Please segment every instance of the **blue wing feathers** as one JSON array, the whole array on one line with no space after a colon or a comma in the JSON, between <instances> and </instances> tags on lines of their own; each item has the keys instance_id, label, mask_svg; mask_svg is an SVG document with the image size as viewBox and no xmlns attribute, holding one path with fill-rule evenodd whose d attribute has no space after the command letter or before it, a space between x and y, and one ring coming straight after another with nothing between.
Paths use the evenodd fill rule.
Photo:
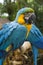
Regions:
<instances>
[{"instance_id":1,"label":"blue wing feathers","mask_svg":"<svg viewBox=\"0 0 43 65\"><path fill-rule=\"evenodd\" d=\"M16 28L16 30L12 32L16 32L12 34L15 36L13 37L14 49L16 49L20 47L22 45L26 38L27 30L24 26L20 25Z\"/></svg>"},{"instance_id":2,"label":"blue wing feathers","mask_svg":"<svg viewBox=\"0 0 43 65\"><path fill-rule=\"evenodd\" d=\"M43 49L43 36L41 37L40 38L40 39L35 42L34 43L37 48Z\"/></svg>"},{"instance_id":3,"label":"blue wing feathers","mask_svg":"<svg viewBox=\"0 0 43 65\"><path fill-rule=\"evenodd\" d=\"M15 22L7 23L3 25L2 30L0 30L0 46L1 44L4 40L8 39L9 36L12 34L12 40L14 40L16 42L16 45L15 46L16 48L19 47L22 43L20 43L20 42L22 42L21 40L24 40L26 38L27 29L24 26L20 25L18 23L14 23ZM41 32L39 30L35 25L32 25L32 29L30 30L29 36L27 38L28 41L30 41L34 45L38 46L38 42L41 42L39 44L41 43L43 45L42 43L43 43L42 39L43 40L43 38L41 38L42 36ZM41 48L41 45L40 45L40 48ZM13 32L15 32L14 34ZM37 45L36 42L37 42ZM17 40L17 39L19 39ZM18 41L19 40L19 42ZM17 43L19 43L17 44ZM12 33L13 33L13 34ZM15 37L15 38L14 38ZM13 38L14 38L14 39ZM41 39L40 38L41 38Z\"/></svg>"},{"instance_id":4,"label":"blue wing feathers","mask_svg":"<svg viewBox=\"0 0 43 65\"><path fill-rule=\"evenodd\" d=\"M8 23L10 24L7 23L3 25L2 30L0 30L0 35L4 34L5 33L11 29L12 27L16 27L14 23Z\"/></svg>"},{"instance_id":5,"label":"blue wing feathers","mask_svg":"<svg viewBox=\"0 0 43 65\"><path fill-rule=\"evenodd\" d=\"M28 41L29 41L35 46L38 48L41 48L42 50L43 46L43 38L42 34L39 30L35 25L32 25L32 29L31 29L28 37Z\"/></svg>"},{"instance_id":6,"label":"blue wing feathers","mask_svg":"<svg viewBox=\"0 0 43 65\"><path fill-rule=\"evenodd\" d=\"M9 23L8 25L8 23L4 25L6 26L3 26L2 31L4 28L4 32L3 30L1 37L0 35L0 42L1 48L0 49L3 49L11 43L15 44L14 45L14 49L15 49L22 45L26 37L27 31L27 30L24 26L20 25L17 23L16 23L12 22L14 23ZM1 31L1 30L0 29L0 31ZM4 43L5 43L5 44L4 45Z\"/></svg>"},{"instance_id":7,"label":"blue wing feathers","mask_svg":"<svg viewBox=\"0 0 43 65\"><path fill-rule=\"evenodd\" d=\"M7 36L10 36L12 32L17 26L19 24L17 24L13 22L14 23L5 24L5 27L4 25L1 31L0 29L0 44L5 40L9 37Z\"/></svg>"}]
</instances>

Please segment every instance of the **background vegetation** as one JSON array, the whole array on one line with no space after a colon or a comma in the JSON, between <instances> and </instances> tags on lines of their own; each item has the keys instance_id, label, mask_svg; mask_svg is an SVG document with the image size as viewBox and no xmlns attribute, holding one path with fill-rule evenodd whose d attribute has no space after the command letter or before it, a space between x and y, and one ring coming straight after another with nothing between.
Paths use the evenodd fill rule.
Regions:
<instances>
[{"instance_id":1,"label":"background vegetation","mask_svg":"<svg viewBox=\"0 0 43 65\"><path fill-rule=\"evenodd\" d=\"M20 8L27 7L31 7L35 10L36 18L36 24L40 29L42 32L43 34L43 0L14 0L12 3L12 0L4 0L4 3L2 5L0 2L0 16L2 13L6 13L4 12L8 13L9 16L8 17L10 21L13 21L15 18L17 12Z\"/></svg>"}]
</instances>

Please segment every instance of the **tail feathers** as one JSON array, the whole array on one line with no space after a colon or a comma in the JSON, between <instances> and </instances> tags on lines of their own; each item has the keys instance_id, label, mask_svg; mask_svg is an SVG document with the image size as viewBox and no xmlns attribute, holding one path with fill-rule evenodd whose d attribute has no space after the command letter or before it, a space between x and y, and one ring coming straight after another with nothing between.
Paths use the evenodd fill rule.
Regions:
<instances>
[{"instance_id":1,"label":"tail feathers","mask_svg":"<svg viewBox=\"0 0 43 65\"><path fill-rule=\"evenodd\" d=\"M3 59L0 59L0 65L3 65Z\"/></svg>"},{"instance_id":2,"label":"tail feathers","mask_svg":"<svg viewBox=\"0 0 43 65\"><path fill-rule=\"evenodd\" d=\"M7 53L6 51L2 50L0 50L0 58L4 58Z\"/></svg>"},{"instance_id":3,"label":"tail feathers","mask_svg":"<svg viewBox=\"0 0 43 65\"><path fill-rule=\"evenodd\" d=\"M5 59L6 52L2 50L0 50L0 65L3 65L4 57Z\"/></svg>"}]
</instances>

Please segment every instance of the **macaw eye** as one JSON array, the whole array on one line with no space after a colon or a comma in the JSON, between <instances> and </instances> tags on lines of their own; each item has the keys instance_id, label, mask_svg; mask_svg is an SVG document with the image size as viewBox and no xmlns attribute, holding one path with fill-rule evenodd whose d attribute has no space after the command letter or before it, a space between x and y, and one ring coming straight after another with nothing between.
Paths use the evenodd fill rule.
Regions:
<instances>
[{"instance_id":1,"label":"macaw eye","mask_svg":"<svg viewBox=\"0 0 43 65\"><path fill-rule=\"evenodd\" d=\"M31 17L32 13L25 13L24 18L24 19L27 24L31 24Z\"/></svg>"}]
</instances>

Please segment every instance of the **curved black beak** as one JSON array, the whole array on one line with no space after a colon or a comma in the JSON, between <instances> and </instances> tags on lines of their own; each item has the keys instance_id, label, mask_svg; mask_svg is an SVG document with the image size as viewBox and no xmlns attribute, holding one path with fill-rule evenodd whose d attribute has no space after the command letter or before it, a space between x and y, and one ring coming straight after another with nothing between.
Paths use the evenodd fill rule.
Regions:
<instances>
[{"instance_id":1,"label":"curved black beak","mask_svg":"<svg viewBox=\"0 0 43 65\"><path fill-rule=\"evenodd\" d=\"M27 15L26 13L24 19L27 24L30 24L35 22L36 18L35 14L33 13L28 13Z\"/></svg>"}]
</instances>

